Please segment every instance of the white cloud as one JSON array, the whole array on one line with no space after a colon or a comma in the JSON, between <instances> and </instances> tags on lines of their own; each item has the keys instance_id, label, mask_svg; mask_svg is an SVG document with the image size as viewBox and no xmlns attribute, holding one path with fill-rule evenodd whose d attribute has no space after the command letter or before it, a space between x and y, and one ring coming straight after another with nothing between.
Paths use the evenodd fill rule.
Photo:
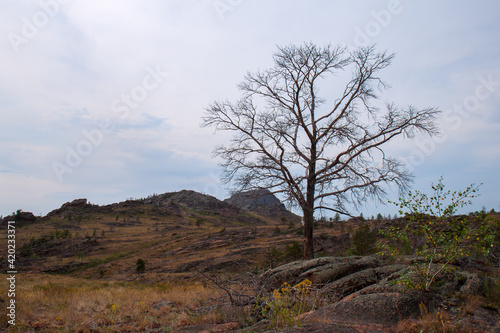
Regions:
<instances>
[{"instance_id":1,"label":"white cloud","mask_svg":"<svg viewBox=\"0 0 500 333\"><path fill-rule=\"evenodd\" d=\"M7 215L18 209L26 211L30 211L36 214L46 214L49 210L57 208L59 203L58 196L63 197L68 194L74 195L76 188L38 177L10 172L0 172L0 182L2 185L2 190L0 196L0 200L2 203L2 210L1 214Z\"/></svg>"},{"instance_id":2,"label":"white cloud","mask_svg":"<svg viewBox=\"0 0 500 333\"><path fill-rule=\"evenodd\" d=\"M0 145L0 180L7 181L11 194L1 203L0 214L19 208L29 209L34 201L45 212L74 197L86 196L102 203L183 188L203 190L219 170L211 155L212 148L229 140L231 133L213 133L213 129L199 128L205 107L214 100L239 98L236 87L246 72L270 67L275 46L306 41L353 44L357 28L362 29L377 20L373 13L387 9L388 1L361 1L354 4L347 3L294 1L244 1L236 5L221 18L210 0L190 1L89 0L73 1L61 6L55 16L15 53L7 37L10 32L22 33L23 18L31 19L41 8L38 2L20 1L3 4L0 18L0 90L1 122ZM382 98L402 105L437 106L445 110L474 93L479 77L491 75L500 82L498 67L500 37L496 14L500 5L493 1L474 3L464 1L436 3L428 1L404 3L402 13L391 16L389 24L380 24L380 32L371 39L381 49L397 53L397 58L383 77L394 86ZM418 178L437 178L445 167L455 170L439 156L453 159L464 155L475 156L475 161L464 160L465 167L480 164L482 159L497 167L498 113L499 92L495 91L455 131L451 122L442 121L443 130L450 138L436 147L436 155L428 156L417 172ZM60 184L51 167L53 161L65 161L67 147L76 148L78 144L87 139L83 132L99 129L99 124L108 118L113 124L112 132L103 134L103 139ZM113 110L113 103L142 83L148 68L158 66L168 73L161 84L122 119ZM390 152L401 156L419 147L408 141L391 142ZM486 178L500 187L496 176L485 173ZM38 188L27 196L22 193L31 187Z\"/></svg>"}]
</instances>

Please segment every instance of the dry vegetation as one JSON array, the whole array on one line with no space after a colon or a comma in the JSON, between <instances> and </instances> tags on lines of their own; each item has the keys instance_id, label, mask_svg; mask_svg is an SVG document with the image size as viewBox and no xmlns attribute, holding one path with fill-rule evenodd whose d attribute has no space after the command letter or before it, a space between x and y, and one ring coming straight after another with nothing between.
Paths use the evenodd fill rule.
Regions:
<instances>
[{"instance_id":1,"label":"dry vegetation","mask_svg":"<svg viewBox=\"0 0 500 333\"><path fill-rule=\"evenodd\" d=\"M67 332L118 332L122 331L141 332L150 329L160 329L167 332L181 326L206 323L215 324L238 319L228 317L232 314L223 312L220 308L210 306L209 300L220 296L220 291L209 288L197 282L156 283L152 284L137 282L109 282L60 276L29 274L20 274L17 298L19 306L17 310L19 320L12 332L27 332L31 331L44 332L62 331ZM205 307L205 311L199 312Z\"/></svg>"},{"instance_id":2,"label":"dry vegetation","mask_svg":"<svg viewBox=\"0 0 500 333\"><path fill-rule=\"evenodd\" d=\"M300 321L300 314L316 308L326 302L314 293L314 286L290 301L290 306L283 302L286 294L269 291L261 295L266 305L255 303L238 306L230 301L227 290L215 285L209 277L215 277L220 281L235 281L225 286L237 294L256 296L250 273L256 274L280 263L292 260L295 254L286 246L303 241L299 225L286 220L266 219L259 225L245 225L223 216L205 214L185 208L180 215L157 216L145 205L140 213L89 213L70 219L64 216L57 216L17 228L18 260L19 272L16 283L16 326L8 328L9 332L197 332L204 330L222 332L249 327L262 318L262 311L275 311L261 328L265 330L297 325ZM399 324L402 332L416 332L434 325L455 325L456 314L448 314L443 311L438 314L423 313L420 321L406 321ZM316 235L337 243L342 233L353 232L357 226L353 221L331 225L328 221L317 226ZM464 314L485 307L500 307L500 282L487 298L464 300ZM6 302L7 281L4 274L0 283L0 302ZM135 271L137 259L144 259L146 267L145 273L139 274ZM341 255L343 251L331 252L326 244L318 255ZM2 309L0 327L7 327L4 305Z\"/></svg>"},{"instance_id":3,"label":"dry vegetation","mask_svg":"<svg viewBox=\"0 0 500 333\"><path fill-rule=\"evenodd\" d=\"M61 215L24 225L17 229L18 259L19 273L16 278L16 326L8 329L12 332L113 332L130 331L172 332L182 327L211 325L222 331L251 325L253 306L234 306L230 304L227 294L199 273L215 273L219 278L228 279L249 271L257 272L270 267L266 255L272 246L283 252L286 244L301 241L300 226L291 227L288 221L260 217L264 222L259 225L245 225L225 217L197 212L186 208L180 215L157 216L145 205L138 212L130 211L111 214L82 212L71 218ZM135 264L140 257L146 261L145 274L137 274ZM1 301L5 301L8 290L5 275L0 284ZM247 293L248 286L233 284L238 292ZM338 234L340 229L323 227L325 233ZM7 318L2 309L1 326L7 328Z\"/></svg>"}]
</instances>

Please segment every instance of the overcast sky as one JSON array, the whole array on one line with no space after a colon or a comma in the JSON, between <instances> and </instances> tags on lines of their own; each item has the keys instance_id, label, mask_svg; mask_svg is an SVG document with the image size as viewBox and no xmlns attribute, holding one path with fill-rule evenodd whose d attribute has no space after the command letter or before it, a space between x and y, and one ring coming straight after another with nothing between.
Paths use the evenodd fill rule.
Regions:
<instances>
[{"instance_id":1,"label":"overcast sky","mask_svg":"<svg viewBox=\"0 0 500 333\"><path fill-rule=\"evenodd\" d=\"M377 49L397 53L395 60L381 75L393 87L381 96L383 101L393 101L399 105L434 106L444 111L439 123L443 135L434 141L420 136L414 141L395 141L386 149L392 156L405 159L414 174L415 188L426 190L443 175L450 189L461 189L472 183L484 183L472 209L500 209L500 19L500 1L422 1L230 0L51 0L29 1L2 1L0 12L0 187L0 214L4 216L20 209L42 215L76 198L87 198L91 203L104 204L184 189L191 189L225 199L229 191L219 182L220 168L211 153L214 147L227 141L230 135L199 127L204 110L214 100L235 100L240 96L236 86L247 72L270 67L276 46L308 42L346 45L352 48L377 43ZM369 202L364 215L395 212L394 207L374 207ZM398 194L394 190L389 197L394 200Z\"/></svg>"}]
</instances>

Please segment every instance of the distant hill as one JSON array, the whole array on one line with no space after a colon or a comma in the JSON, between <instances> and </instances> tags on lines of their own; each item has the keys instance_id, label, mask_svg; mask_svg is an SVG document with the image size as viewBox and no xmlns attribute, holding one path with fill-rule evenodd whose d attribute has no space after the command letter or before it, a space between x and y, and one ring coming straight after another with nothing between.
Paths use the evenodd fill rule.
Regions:
<instances>
[{"instance_id":1,"label":"distant hill","mask_svg":"<svg viewBox=\"0 0 500 333\"><path fill-rule=\"evenodd\" d=\"M104 205L91 204L86 198L79 198L63 204L42 217L35 217L30 213L9 217L20 222L26 215L27 221L23 226L23 232L18 234L19 249L17 254L18 266L25 271L37 273L65 273L94 278L108 277L115 279L125 279L134 278L134 263L140 258L147 260L148 271L159 274L191 274L198 269L210 271L244 269L252 265L265 265L265 256L271 243L284 249L286 244L300 244L302 237L298 223L299 218L287 210L280 200L268 191L253 193L241 193L223 201L212 196L189 190L181 190ZM337 231L332 228L327 231L334 235ZM326 248L322 237L320 248Z\"/></svg>"},{"instance_id":2,"label":"distant hill","mask_svg":"<svg viewBox=\"0 0 500 333\"><path fill-rule=\"evenodd\" d=\"M231 213L236 214L240 213L240 209L238 207L209 195L202 194L198 192L190 190L180 190L182 191L166 193L150 197L143 200L143 203L153 205L159 207L165 207L173 204L200 211L215 213Z\"/></svg>"},{"instance_id":3,"label":"distant hill","mask_svg":"<svg viewBox=\"0 0 500 333\"><path fill-rule=\"evenodd\" d=\"M298 217L286 209L285 205L271 193L266 190L243 192L234 195L223 201L212 196L189 190L152 195L146 198L128 200L121 202L101 206L88 203L87 199L83 198L64 203L61 207L48 213L45 218L60 217L72 219L82 215L94 213L135 215L147 212L157 216L172 216L185 217L186 215L199 214L224 217L238 222L256 224L265 222L259 216L278 220L284 217L288 220L299 221ZM248 213L258 214L252 216Z\"/></svg>"},{"instance_id":4,"label":"distant hill","mask_svg":"<svg viewBox=\"0 0 500 333\"><path fill-rule=\"evenodd\" d=\"M276 218L280 218L284 217L287 219L298 220L299 217L287 210L284 204L273 194L269 190L262 189L235 193L229 198L223 201L245 210L256 213L260 215Z\"/></svg>"}]
</instances>

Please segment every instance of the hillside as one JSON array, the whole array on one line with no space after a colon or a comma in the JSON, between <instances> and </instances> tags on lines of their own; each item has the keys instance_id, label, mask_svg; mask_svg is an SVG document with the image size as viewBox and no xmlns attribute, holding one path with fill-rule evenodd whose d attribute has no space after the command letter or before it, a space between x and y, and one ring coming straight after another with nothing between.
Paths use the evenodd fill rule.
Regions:
<instances>
[{"instance_id":1,"label":"hillside","mask_svg":"<svg viewBox=\"0 0 500 333\"><path fill-rule=\"evenodd\" d=\"M257 190L243 192L238 192L234 194L229 198L224 200L225 202L238 207L244 210L250 211L261 215L276 218L283 218L292 220L295 222L299 222L299 217L287 210L284 204L269 191L265 189Z\"/></svg>"},{"instance_id":2,"label":"hillside","mask_svg":"<svg viewBox=\"0 0 500 333\"><path fill-rule=\"evenodd\" d=\"M284 230L291 227L286 215L296 221L297 217L285 209L273 195L267 213L277 206L281 208L274 214L257 214L265 212L266 202L259 202L257 209L250 207L240 207L194 191L184 190L101 206L90 204L87 199L76 199L35 220L31 213L21 212L18 217L21 228L17 236L20 247L17 264L26 271L34 273L70 273L78 276L134 280L135 261L140 258L147 260L148 270L159 274L190 273L200 270L230 269L235 266L247 267L258 264L270 244L282 245L290 241L300 241L301 237L294 229L295 234L276 234L276 225ZM16 218L11 216L5 220Z\"/></svg>"},{"instance_id":3,"label":"hillside","mask_svg":"<svg viewBox=\"0 0 500 333\"><path fill-rule=\"evenodd\" d=\"M372 257L342 257L350 247L360 222L356 219L335 223L318 221L315 228L315 248L318 259L279 266L301 258L302 229L298 217L289 212L271 193L243 193L222 201L210 196L192 191L182 190L102 206L90 204L87 199L75 199L39 218L25 211L4 219L16 220L18 287L20 303L18 332L40 331L143 332L231 332L246 327L252 332L268 331L271 327L257 307L255 296L270 298L284 281L299 283L306 277L314 283L303 311L322 310L304 319L305 329L322 332L335 327L334 331L357 332L372 326L372 319L380 315L388 317L375 326L384 332L398 321L387 312L381 314L363 302L370 300L380 308L389 299L411 306L406 313L411 317L420 311L419 305L398 296L400 291L387 282L388 277L405 271L408 260L395 263ZM472 292L475 306L465 307L469 298L441 303L448 307L451 320L462 311L467 311L478 327L494 327L498 312L494 301L487 302ZM450 292L460 293L466 285L477 286L486 270L477 263L460 272L463 282L450 284ZM363 322L358 323L350 316L338 316L329 304L354 314L359 307L368 307ZM390 226L398 220L365 222L373 231ZM437 301L420 296L429 310L438 308ZM323 313L337 320L319 325L318 319ZM145 273L137 274L137 262L140 258L145 261ZM3 296L7 287L5 277L1 286Z\"/></svg>"}]
</instances>

